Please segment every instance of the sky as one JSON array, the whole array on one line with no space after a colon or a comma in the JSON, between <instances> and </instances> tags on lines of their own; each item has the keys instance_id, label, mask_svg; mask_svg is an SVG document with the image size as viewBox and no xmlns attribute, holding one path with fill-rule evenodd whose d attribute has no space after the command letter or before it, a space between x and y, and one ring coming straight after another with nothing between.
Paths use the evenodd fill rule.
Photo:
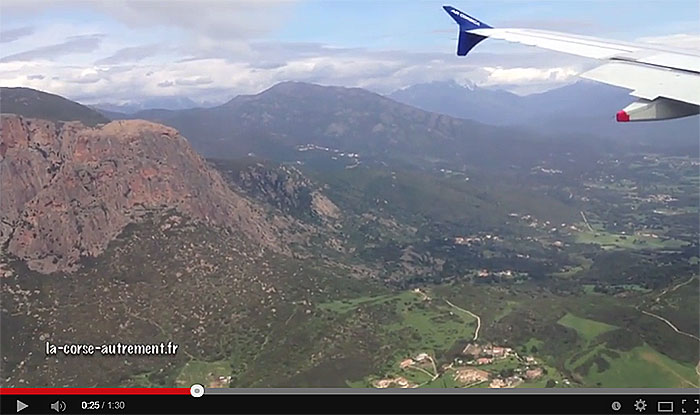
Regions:
<instances>
[{"instance_id":1,"label":"sky","mask_svg":"<svg viewBox=\"0 0 700 415\"><path fill-rule=\"evenodd\" d=\"M151 97L185 96L201 104L221 103L237 95L257 93L281 81L292 80L370 89L381 94L419 83L441 81L503 89L522 94L542 91L576 81L577 74L596 65L595 61L495 40L482 41L468 57L456 57L457 24L441 9L447 3L495 27L529 27L624 40L666 44L674 47L700 50L700 2L696 0L502 0L409 1L351 1L103 0L3 0L0 4L0 85L36 88L86 103L132 103Z\"/></svg>"}]
</instances>

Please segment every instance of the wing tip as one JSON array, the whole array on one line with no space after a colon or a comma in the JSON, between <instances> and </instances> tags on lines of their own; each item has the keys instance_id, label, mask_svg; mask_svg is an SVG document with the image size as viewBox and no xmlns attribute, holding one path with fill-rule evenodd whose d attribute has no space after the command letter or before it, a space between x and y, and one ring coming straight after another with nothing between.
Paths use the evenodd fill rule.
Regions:
<instances>
[{"instance_id":1,"label":"wing tip","mask_svg":"<svg viewBox=\"0 0 700 415\"><path fill-rule=\"evenodd\" d=\"M483 28L490 28L492 27L467 14L450 5L443 5L443 9L457 22L461 30L469 30Z\"/></svg>"},{"instance_id":2,"label":"wing tip","mask_svg":"<svg viewBox=\"0 0 700 415\"><path fill-rule=\"evenodd\" d=\"M616 121L619 122L628 122L630 121L630 117L628 113L626 111L622 110L621 110L617 112L616 117Z\"/></svg>"}]
</instances>

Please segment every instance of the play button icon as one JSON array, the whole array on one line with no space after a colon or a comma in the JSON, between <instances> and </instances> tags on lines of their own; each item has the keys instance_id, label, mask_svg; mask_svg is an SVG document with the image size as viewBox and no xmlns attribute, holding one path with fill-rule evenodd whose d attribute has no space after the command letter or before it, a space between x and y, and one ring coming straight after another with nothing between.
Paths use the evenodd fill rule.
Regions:
<instances>
[{"instance_id":1,"label":"play button icon","mask_svg":"<svg viewBox=\"0 0 700 415\"><path fill-rule=\"evenodd\" d=\"M28 407L28 405L23 402L19 400L17 400L16 403L16 412L18 413Z\"/></svg>"}]
</instances>

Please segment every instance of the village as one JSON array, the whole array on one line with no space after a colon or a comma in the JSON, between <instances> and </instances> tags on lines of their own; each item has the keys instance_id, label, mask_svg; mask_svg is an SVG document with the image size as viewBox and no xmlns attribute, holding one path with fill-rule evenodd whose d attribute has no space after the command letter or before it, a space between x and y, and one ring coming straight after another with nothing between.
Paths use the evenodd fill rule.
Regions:
<instances>
[{"instance_id":1,"label":"village","mask_svg":"<svg viewBox=\"0 0 700 415\"><path fill-rule=\"evenodd\" d=\"M377 380L371 384L376 388L416 388L424 386L438 379L442 376L449 376L454 383L461 387L465 387L514 388L526 382L536 381L547 373L533 356L520 356L516 351L509 347L495 345L488 343L483 345L473 342L466 345L459 356L449 363L445 363L438 369L435 359L427 353L423 352L403 360L398 365L404 376L389 377ZM411 370L425 374L430 377L422 383L412 382L409 375ZM508 361L506 365L500 364Z\"/></svg>"}]
</instances>

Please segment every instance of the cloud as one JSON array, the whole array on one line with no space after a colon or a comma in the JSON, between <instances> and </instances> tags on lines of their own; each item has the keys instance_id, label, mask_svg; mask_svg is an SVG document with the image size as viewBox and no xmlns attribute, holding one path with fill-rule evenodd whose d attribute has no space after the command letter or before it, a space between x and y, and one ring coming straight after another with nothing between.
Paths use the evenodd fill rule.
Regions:
<instances>
[{"instance_id":1,"label":"cloud","mask_svg":"<svg viewBox=\"0 0 700 415\"><path fill-rule=\"evenodd\" d=\"M281 81L294 80L330 85L361 87L380 93L387 93L413 84L435 81L454 80L460 83L472 82L481 86L499 86L514 90L540 91L574 80L576 74L585 68L565 55L496 54L476 52L468 59L455 56L452 52L413 52L394 50L374 50L358 48L339 48L321 44L276 42L254 45L247 54L234 57L156 60L126 65L99 65L87 68L58 62L14 62L0 63L0 83L10 86L28 86L76 99L86 103L131 101L157 96L174 95L192 98L197 101L223 102L236 95L257 93ZM25 74L39 72L57 74L60 79L34 79L28 82ZM256 60L271 49L282 51L279 61Z\"/></svg>"},{"instance_id":2,"label":"cloud","mask_svg":"<svg viewBox=\"0 0 700 415\"><path fill-rule=\"evenodd\" d=\"M251 68L258 69L275 69L283 67L288 64L286 62L266 61L254 61L249 64L250 69Z\"/></svg>"},{"instance_id":3,"label":"cloud","mask_svg":"<svg viewBox=\"0 0 700 415\"><path fill-rule=\"evenodd\" d=\"M27 79L30 80L41 80L45 78L45 76L40 74L35 74L31 75L27 75Z\"/></svg>"},{"instance_id":4,"label":"cloud","mask_svg":"<svg viewBox=\"0 0 700 415\"><path fill-rule=\"evenodd\" d=\"M158 45L148 44L150 45L144 45L124 48L120 49L110 56L95 61L95 65L107 65L131 62L137 62L150 57L159 52L162 52L163 47Z\"/></svg>"},{"instance_id":5,"label":"cloud","mask_svg":"<svg viewBox=\"0 0 700 415\"><path fill-rule=\"evenodd\" d=\"M486 67L482 69L488 74L483 85L502 85L532 83L543 82L547 81L554 82L566 82L576 77L579 72L577 68L567 67L544 68L526 67L516 67L512 68L494 67Z\"/></svg>"},{"instance_id":6,"label":"cloud","mask_svg":"<svg viewBox=\"0 0 700 415\"><path fill-rule=\"evenodd\" d=\"M35 48L30 50L13 54L0 58L0 63L16 61L29 61L39 59L51 59L70 54L81 53L89 53L95 51L99 46L104 35L96 34L94 35L77 36L72 37L61 43Z\"/></svg>"},{"instance_id":7,"label":"cloud","mask_svg":"<svg viewBox=\"0 0 700 415\"><path fill-rule=\"evenodd\" d=\"M177 79L175 82L176 85L185 86L193 86L210 84L213 82L210 78L206 77L200 77L199 76L195 77L186 79Z\"/></svg>"},{"instance_id":8,"label":"cloud","mask_svg":"<svg viewBox=\"0 0 700 415\"><path fill-rule=\"evenodd\" d=\"M76 84L93 84L98 82L104 79L107 71L95 69L84 69L78 76L68 80L68 82Z\"/></svg>"},{"instance_id":9,"label":"cloud","mask_svg":"<svg viewBox=\"0 0 700 415\"><path fill-rule=\"evenodd\" d=\"M12 42L23 37L31 35L35 30L35 28L27 26L17 28L4 30L0 32L0 43Z\"/></svg>"},{"instance_id":10,"label":"cloud","mask_svg":"<svg viewBox=\"0 0 700 415\"><path fill-rule=\"evenodd\" d=\"M264 37L290 18L294 3L246 2L133 1L83 2L68 0L48 3L24 0L15 4L29 15L38 11L50 15L55 12L58 20L49 26L39 26L31 37L12 44L11 54L0 59L0 83L10 86L27 86L59 94L88 103L132 101L157 96L184 96L200 101L221 102L239 94L257 93L281 81L294 80L323 84L362 87L382 94L417 83L450 80L464 83L471 81L480 86L503 86L510 89L526 87L544 88L572 80L584 67L579 58L557 53L515 49L481 48L465 58L455 56L454 43L448 40L422 51L340 46L318 42L287 42ZM72 7L96 17L85 23L59 20ZM65 38L65 42L42 47L63 34L97 33L108 34ZM26 75L39 73L50 74L43 78ZM63 57L72 53L82 53L86 55Z\"/></svg>"},{"instance_id":11,"label":"cloud","mask_svg":"<svg viewBox=\"0 0 700 415\"><path fill-rule=\"evenodd\" d=\"M253 39L281 26L282 22L289 18L295 5L294 1L239 0L235 1L211 0L186 1L178 0L150 0L146 1L134 0L93 1L77 0L65 0L58 2L48 2L44 0L3 0L3 11L8 15L25 15L43 12L51 13L57 10L65 11L71 9L96 12L110 17L125 24L131 28L149 28L159 27L176 28L202 38L208 38L217 41Z\"/></svg>"},{"instance_id":12,"label":"cloud","mask_svg":"<svg viewBox=\"0 0 700 415\"><path fill-rule=\"evenodd\" d=\"M217 40L230 39L255 38L267 33L279 26L282 21L288 17L292 2L251 1L222 1L210 0L198 1L194 4L187 2L167 1L128 2L117 8L114 16L134 26L159 24L179 27L184 30L193 32L201 36L209 37ZM197 11L193 17L193 9Z\"/></svg>"}]
</instances>

